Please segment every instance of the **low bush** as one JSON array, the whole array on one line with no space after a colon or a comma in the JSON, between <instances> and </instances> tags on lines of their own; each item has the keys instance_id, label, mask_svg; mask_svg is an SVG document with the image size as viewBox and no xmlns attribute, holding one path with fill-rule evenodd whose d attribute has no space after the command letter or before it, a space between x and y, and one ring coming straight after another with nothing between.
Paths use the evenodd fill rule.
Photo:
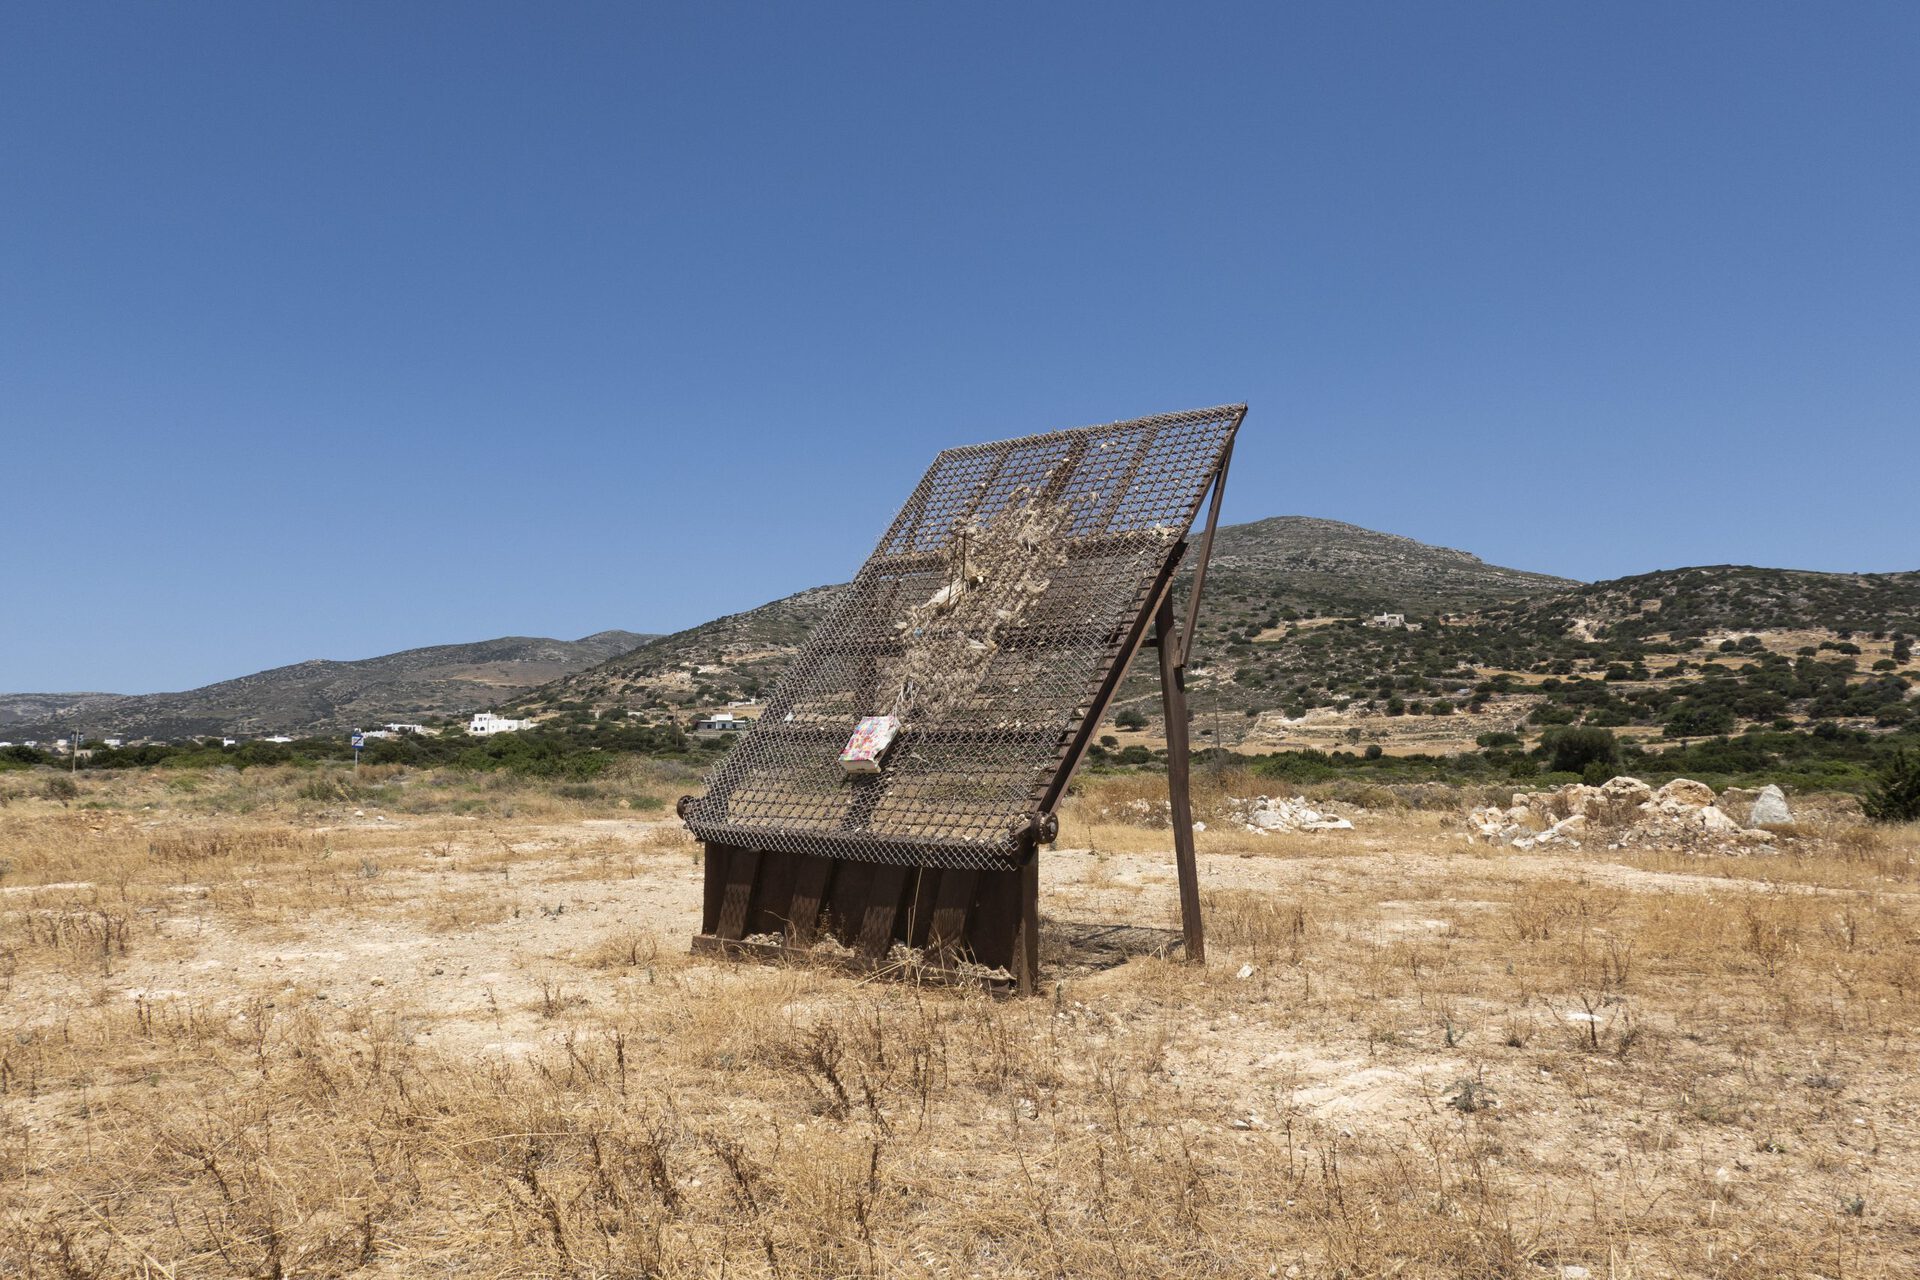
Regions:
<instances>
[{"instance_id":1,"label":"low bush","mask_svg":"<svg viewBox=\"0 0 1920 1280\"><path fill-rule=\"evenodd\" d=\"M1920 820L1920 752L1903 748L1895 753L1877 775L1862 800L1862 807L1869 818L1879 822L1904 822Z\"/></svg>"}]
</instances>

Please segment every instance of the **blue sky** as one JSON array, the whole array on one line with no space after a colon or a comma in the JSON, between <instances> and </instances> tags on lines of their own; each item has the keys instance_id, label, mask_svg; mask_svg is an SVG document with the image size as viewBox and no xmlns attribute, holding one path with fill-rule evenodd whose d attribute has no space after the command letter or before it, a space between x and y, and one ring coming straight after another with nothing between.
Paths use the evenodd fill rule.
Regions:
<instances>
[{"instance_id":1,"label":"blue sky","mask_svg":"<svg viewBox=\"0 0 1920 1280\"><path fill-rule=\"evenodd\" d=\"M1920 568L1914 504L1920 337L1920 14L1908 4L1464 5L94 5L10 4L0 25L0 482L10 533L0 554L0 690L182 688L280 663L507 634L673 629L850 573L940 446L1227 401L1249 401L1226 518L1318 514L1470 550L1493 562L1587 578L1722 561L1842 570Z\"/></svg>"}]
</instances>

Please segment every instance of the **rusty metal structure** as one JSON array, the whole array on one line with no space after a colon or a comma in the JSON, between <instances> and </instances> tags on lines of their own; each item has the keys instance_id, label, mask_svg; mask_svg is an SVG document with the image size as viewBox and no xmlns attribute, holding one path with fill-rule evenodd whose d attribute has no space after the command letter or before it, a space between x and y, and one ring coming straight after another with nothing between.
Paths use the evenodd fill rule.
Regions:
<instances>
[{"instance_id":1,"label":"rusty metal structure","mask_svg":"<svg viewBox=\"0 0 1920 1280\"><path fill-rule=\"evenodd\" d=\"M1185 952L1194 961L1204 956L1189 804L1185 645L1197 614L1233 443L1246 407L1236 404L948 450L937 457L839 602L808 638L752 728L712 772L704 795L681 800L680 814L705 849L705 899L696 950L759 956L794 955L1031 992L1038 972L1037 856L1056 833L1055 810L1127 668L1145 645L1158 647ZM838 758L853 726L867 716L897 715L901 727L878 773L849 776ZM1171 591L1202 503L1208 504L1183 620L1176 616Z\"/></svg>"}]
</instances>

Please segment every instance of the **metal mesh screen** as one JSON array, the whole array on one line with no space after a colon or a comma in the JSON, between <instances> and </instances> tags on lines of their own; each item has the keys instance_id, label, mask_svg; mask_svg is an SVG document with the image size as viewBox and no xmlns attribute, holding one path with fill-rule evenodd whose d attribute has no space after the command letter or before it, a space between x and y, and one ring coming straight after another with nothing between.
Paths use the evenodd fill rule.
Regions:
<instances>
[{"instance_id":1,"label":"metal mesh screen","mask_svg":"<svg viewBox=\"0 0 1920 1280\"><path fill-rule=\"evenodd\" d=\"M1181 554L1186 533L1244 413L1244 406L1225 406L949 450L935 460L837 606L809 637L751 729L709 776L707 793L686 808L687 825L703 841L899 864L998 870L1018 864L1029 824L1069 761L1077 737ZM898 714L902 728L879 774L848 776L837 757L861 717Z\"/></svg>"}]
</instances>

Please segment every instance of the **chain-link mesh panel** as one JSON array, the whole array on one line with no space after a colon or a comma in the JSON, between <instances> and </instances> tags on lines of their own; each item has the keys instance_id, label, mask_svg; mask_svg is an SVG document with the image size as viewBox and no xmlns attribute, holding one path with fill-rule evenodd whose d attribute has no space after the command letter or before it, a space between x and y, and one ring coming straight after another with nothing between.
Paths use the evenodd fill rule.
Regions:
<instances>
[{"instance_id":1,"label":"chain-link mesh panel","mask_svg":"<svg viewBox=\"0 0 1920 1280\"><path fill-rule=\"evenodd\" d=\"M1244 406L1226 406L950 450L939 455L836 607L815 629L768 700L762 717L711 773L706 793L685 809L690 830L708 842L899 864L1004 870L1018 862L1032 821L1070 760L1076 740L1183 551L1185 536L1244 414ZM896 714L902 726L880 774L849 776L837 759L859 719Z\"/></svg>"}]
</instances>

